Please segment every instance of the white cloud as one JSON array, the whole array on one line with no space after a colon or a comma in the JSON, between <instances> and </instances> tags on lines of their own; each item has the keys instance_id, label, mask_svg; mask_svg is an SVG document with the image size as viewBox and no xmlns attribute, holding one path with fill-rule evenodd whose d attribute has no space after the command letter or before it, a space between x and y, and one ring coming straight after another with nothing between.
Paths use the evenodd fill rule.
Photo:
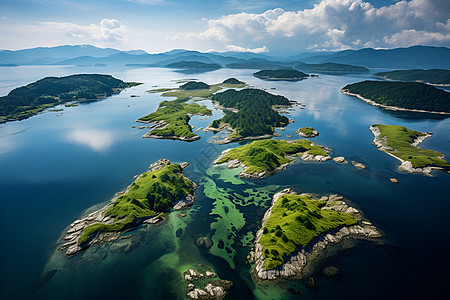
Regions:
<instances>
[{"instance_id":1,"label":"white cloud","mask_svg":"<svg viewBox=\"0 0 450 300\"><path fill-rule=\"evenodd\" d=\"M107 131L97 130L76 130L71 132L67 136L68 140L82 145L86 145L96 151L103 151L110 147L113 142L113 138L111 133Z\"/></svg>"},{"instance_id":2,"label":"white cloud","mask_svg":"<svg viewBox=\"0 0 450 300\"><path fill-rule=\"evenodd\" d=\"M102 19L99 24L81 25L65 22L40 22L39 24L45 29L47 29L56 33L63 34L68 37L73 38L79 42L84 44L95 43L111 44L123 41L128 31L127 27L119 21L115 19Z\"/></svg>"},{"instance_id":3,"label":"white cloud","mask_svg":"<svg viewBox=\"0 0 450 300\"><path fill-rule=\"evenodd\" d=\"M258 48L252 48L254 49L242 47L234 45L227 45L225 49L226 51L239 52L248 52L259 53L268 52L268 48L265 46Z\"/></svg>"},{"instance_id":4,"label":"white cloud","mask_svg":"<svg viewBox=\"0 0 450 300\"><path fill-rule=\"evenodd\" d=\"M260 14L241 13L226 15L216 19L206 20L207 29L203 32L184 35L187 39L194 39L203 43L215 43L214 47L219 48L216 44L221 44L224 49L229 45L239 44L243 48L259 48L263 44L272 50L291 50L318 49L339 50L370 45L374 47L388 47L403 46L407 44L419 44L442 46L449 46L450 27L449 23L450 9L450 0L423 0L399 1L392 5L376 8L369 3L362 0L322 0L312 8L296 11L286 11L280 8L268 10ZM183 38L178 36L178 40Z\"/></svg>"}]
</instances>

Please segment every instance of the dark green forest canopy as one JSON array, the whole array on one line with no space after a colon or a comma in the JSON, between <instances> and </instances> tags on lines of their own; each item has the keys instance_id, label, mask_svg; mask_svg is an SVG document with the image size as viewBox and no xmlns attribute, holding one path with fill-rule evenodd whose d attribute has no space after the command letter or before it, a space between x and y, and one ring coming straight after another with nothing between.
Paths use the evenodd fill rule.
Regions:
<instances>
[{"instance_id":1,"label":"dark green forest canopy","mask_svg":"<svg viewBox=\"0 0 450 300\"><path fill-rule=\"evenodd\" d=\"M237 135L241 137L259 136L269 134L273 134L274 127L285 127L289 122L288 118L279 114L279 113L272 109L272 105L290 105L289 100L283 96L274 95L262 90L256 89L245 89L238 91L231 89L224 92L213 95L212 100L217 102L222 106L228 108L234 108L239 110L237 113L233 112L226 112L226 114L222 119L213 121L210 127L219 128L222 123L227 123L235 130Z\"/></svg>"},{"instance_id":2,"label":"dark green forest canopy","mask_svg":"<svg viewBox=\"0 0 450 300\"><path fill-rule=\"evenodd\" d=\"M417 82L394 82L372 81L365 81L345 86L342 90L358 95L371 100L379 104L401 108L450 113L450 93L426 84Z\"/></svg>"},{"instance_id":3,"label":"dark green forest canopy","mask_svg":"<svg viewBox=\"0 0 450 300\"><path fill-rule=\"evenodd\" d=\"M171 68L190 69L220 69L221 67L222 66L214 63L205 63L197 61L179 61L181 62L176 62L166 65L166 67Z\"/></svg>"},{"instance_id":4,"label":"dark green forest canopy","mask_svg":"<svg viewBox=\"0 0 450 300\"><path fill-rule=\"evenodd\" d=\"M344 64L333 63L311 64L306 64L301 62L294 65L294 66L301 71L323 73L338 74L363 73L367 73L371 71L364 67L350 65Z\"/></svg>"},{"instance_id":5,"label":"dark green forest canopy","mask_svg":"<svg viewBox=\"0 0 450 300\"><path fill-rule=\"evenodd\" d=\"M399 70L387 72L382 72L376 73L372 76L380 77L392 80L405 81L418 81L426 83L435 84L450 84L450 70L440 69L431 69L427 70L417 69L410 70Z\"/></svg>"},{"instance_id":6,"label":"dark green forest canopy","mask_svg":"<svg viewBox=\"0 0 450 300\"><path fill-rule=\"evenodd\" d=\"M224 79L223 84L240 84L244 83L240 81L235 78L229 78L225 80Z\"/></svg>"},{"instance_id":7,"label":"dark green forest canopy","mask_svg":"<svg viewBox=\"0 0 450 300\"><path fill-rule=\"evenodd\" d=\"M207 84L203 82L190 81L180 86L180 89L187 90L207 89L210 89L210 86Z\"/></svg>"},{"instance_id":8,"label":"dark green forest canopy","mask_svg":"<svg viewBox=\"0 0 450 300\"><path fill-rule=\"evenodd\" d=\"M116 93L125 88L139 84L137 83L128 83L109 75L93 74L79 74L62 77L47 77L25 86L14 89L6 96L0 98L0 118L4 117L12 119L31 116L45 108L69 101L85 99L95 99L104 98Z\"/></svg>"},{"instance_id":9,"label":"dark green forest canopy","mask_svg":"<svg viewBox=\"0 0 450 300\"><path fill-rule=\"evenodd\" d=\"M299 79L306 78L309 76L308 75L304 73L294 69L281 69L277 70L262 70L257 72L253 74L255 77L269 79Z\"/></svg>"}]
</instances>

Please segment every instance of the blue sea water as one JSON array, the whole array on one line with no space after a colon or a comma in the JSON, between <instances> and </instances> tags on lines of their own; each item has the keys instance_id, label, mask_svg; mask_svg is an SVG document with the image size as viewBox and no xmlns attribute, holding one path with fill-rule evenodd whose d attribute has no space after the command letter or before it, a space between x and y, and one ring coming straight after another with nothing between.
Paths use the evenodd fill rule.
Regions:
<instances>
[{"instance_id":1,"label":"blue sea water","mask_svg":"<svg viewBox=\"0 0 450 300\"><path fill-rule=\"evenodd\" d=\"M450 233L448 218L450 207L449 189L450 175L435 170L433 177L397 172L398 161L382 152L372 145L373 136L369 129L372 124L402 125L414 130L433 132L433 136L422 143L421 147L438 151L450 157L450 119L416 113L394 112L371 106L358 99L340 93L340 89L347 84L367 79L369 75L336 76L324 75L297 82L271 82L252 77L253 70L237 70L225 69L199 74L184 75L167 69L54 66L23 66L11 68L0 68L0 95L5 95L12 89L47 76L60 76L81 73L106 73L124 80L145 83L103 100L65 108L57 112L48 111L25 120L0 124L0 225L3 231L0 241L0 299L95 299L99 297L137 299L183 299L182 271L198 264L210 265L221 278L231 280L236 284L229 292L229 298L287 299L291 298L322 299L339 296L351 299L374 298L397 299L421 296L431 297L444 294L448 290ZM210 145L213 134L200 131L201 140L190 143L178 141L140 138L147 130L134 128L136 119L154 111L163 99L159 94L145 93L149 89L178 86L177 80L193 78L209 83L218 83L229 77L235 77L252 85L303 103L306 109L295 107L288 115L296 121L278 133L284 138L304 126L312 126L321 133L313 141L332 149L332 156L342 156L365 164L368 168L361 170L332 162L319 163L298 161L283 171L263 180L248 180L239 186L209 175L206 170L221 151L239 144ZM365 216L386 233L384 243L354 242L354 247L330 249L317 261L313 274L317 282L317 288L307 289L302 281L289 281L282 284L299 290L300 296L278 287L260 287L251 282L246 258L250 247L243 247L238 241L249 232L255 232L270 199L257 204L235 205L247 224L232 233L236 252L233 269L226 260L196 246L197 237L217 234L209 226L222 217L214 213L215 199L205 195L207 179L231 193L241 194L248 188L262 190L270 186L276 191L290 186L298 191L320 194L340 193L364 211ZM56 249L62 234L68 225L85 213L101 206L133 181L133 176L146 171L149 165L162 157L177 163L190 162L185 174L199 184L196 203L184 219L171 214L168 221L158 226L137 229L133 234L132 252L118 253L108 245L92 247L83 253L68 259ZM213 117L206 120L194 116L190 123L197 128L208 126L211 121L222 116L222 111L214 110ZM334 265L340 268L339 274L331 279L322 275L322 267ZM53 277L44 279L50 270L57 270ZM390 176L399 179L399 184L390 183Z\"/></svg>"}]
</instances>

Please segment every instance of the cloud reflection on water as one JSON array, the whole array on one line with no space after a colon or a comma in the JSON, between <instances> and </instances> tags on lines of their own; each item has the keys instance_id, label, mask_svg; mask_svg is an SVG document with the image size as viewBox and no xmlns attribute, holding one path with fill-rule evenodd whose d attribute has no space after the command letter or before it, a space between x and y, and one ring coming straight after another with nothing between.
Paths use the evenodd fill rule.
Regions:
<instances>
[{"instance_id":1,"label":"cloud reflection on water","mask_svg":"<svg viewBox=\"0 0 450 300\"><path fill-rule=\"evenodd\" d=\"M88 129L84 130L76 130L69 133L67 137L71 141L83 145L90 147L93 151L103 151L109 148L113 143L113 138L112 134L108 131L104 130L93 130Z\"/></svg>"}]
</instances>

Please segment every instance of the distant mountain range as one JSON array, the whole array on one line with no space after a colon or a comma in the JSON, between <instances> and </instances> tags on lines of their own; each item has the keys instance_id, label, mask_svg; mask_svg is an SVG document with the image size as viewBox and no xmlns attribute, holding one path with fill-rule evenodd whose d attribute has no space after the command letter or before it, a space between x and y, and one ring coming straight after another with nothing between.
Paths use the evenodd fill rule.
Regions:
<instances>
[{"instance_id":1,"label":"distant mountain range","mask_svg":"<svg viewBox=\"0 0 450 300\"><path fill-rule=\"evenodd\" d=\"M170 64L190 61L205 64L216 64L222 67L235 68L267 69L292 68L307 71L313 71L318 73L337 70L344 70L344 72L358 72L357 68L351 68L355 66L369 68L403 69L414 68L431 68L450 69L450 49L445 47L417 46L384 50L368 48L359 50L348 50L336 52L320 53L303 53L287 57L274 57L263 54L232 52L219 53L219 52L204 53L197 51L178 49L156 54L150 54L142 50L122 51L110 48L100 48L90 45L84 45L70 46L66 45L57 47L43 48L36 48L13 51L9 50L0 51L0 66L29 65L89 65L93 66L114 65L143 66L165 67ZM363 73L363 68L358 71Z\"/></svg>"}]
</instances>

